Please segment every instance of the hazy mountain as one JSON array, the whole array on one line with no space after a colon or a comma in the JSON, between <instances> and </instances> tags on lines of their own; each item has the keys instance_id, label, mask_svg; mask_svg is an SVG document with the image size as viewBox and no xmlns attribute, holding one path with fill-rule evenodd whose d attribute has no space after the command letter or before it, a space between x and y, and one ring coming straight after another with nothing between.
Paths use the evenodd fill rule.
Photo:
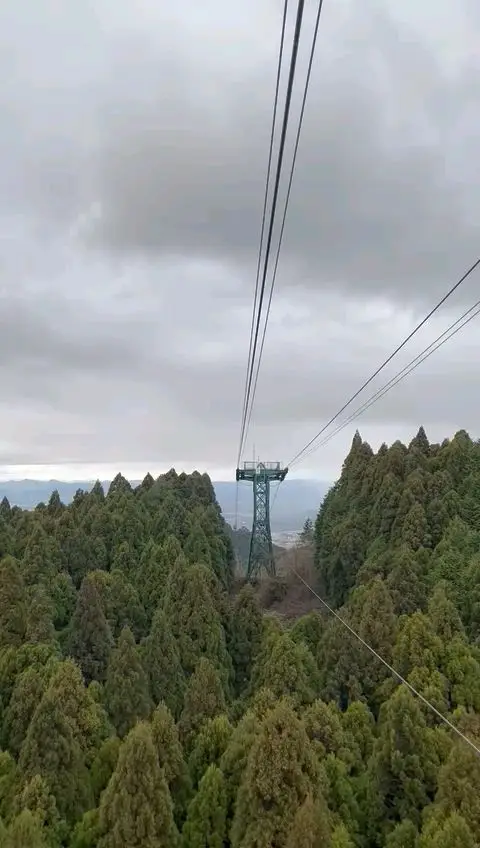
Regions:
<instances>
[{"instance_id":1,"label":"hazy mountain","mask_svg":"<svg viewBox=\"0 0 480 848\"><path fill-rule=\"evenodd\" d=\"M314 518L330 484L322 481L304 480L286 480L279 488L278 496L275 497L275 485L272 489L272 506L271 523L273 532L300 529L308 516ZM78 488L90 491L95 481L83 481L67 482L54 480L38 481L25 479L25 480L0 482L0 501L5 495L11 504L28 509L32 508L42 501L47 502L53 490L57 489L63 502L69 504ZM236 481L220 481L213 483L217 498L225 518L229 523L234 524L237 486ZM251 525L253 509L253 494L251 485L241 482L238 487L238 525ZM108 489L109 481L102 481L105 489ZM140 481L131 481L135 486Z\"/></svg>"},{"instance_id":2,"label":"hazy mountain","mask_svg":"<svg viewBox=\"0 0 480 848\"><path fill-rule=\"evenodd\" d=\"M25 509L33 508L40 502L47 502L54 490L58 490L62 502L66 504L70 503L78 489L89 490L93 487L95 481L80 481L68 482L55 480L41 481L24 479L19 481L0 481L0 501L5 495L12 506L17 505ZM110 484L107 480L102 482L106 490Z\"/></svg>"},{"instance_id":3,"label":"hazy mountain","mask_svg":"<svg viewBox=\"0 0 480 848\"><path fill-rule=\"evenodd\" d=\"M277 484L272 486L271 505L271 524L273 532L301 529L307 517L315 518L321 503L331 484L323 481L287 479L279 487L276 495ZM229 523L233 523L235 519L236 483L222 481L214 483L217 499L221 506L224 517ZM245 523L248 527L251 523L253 512L253 493L251 484L241 482L238 488L239 501L238 506L238 525Z\"/></svg>"}]
</instances>

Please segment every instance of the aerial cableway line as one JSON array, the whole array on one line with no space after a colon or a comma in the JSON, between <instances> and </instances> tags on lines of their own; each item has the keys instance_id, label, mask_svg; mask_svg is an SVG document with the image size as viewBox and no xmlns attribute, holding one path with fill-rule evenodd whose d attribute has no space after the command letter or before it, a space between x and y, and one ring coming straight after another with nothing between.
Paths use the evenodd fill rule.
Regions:
<instances>
[{"instance_id":1,"label":"aerial cableway line","mask_svg":"<svg viewBox=\"0 0 480 848\"><path fill-rule=\"evenodd\" d=\"M460 278L445 294L440 300L415 327L360 387L343 405L321 429L291 460L289 464L297 463L306 452L313 445L350 405L408 343L427 323L431 318L460 287L480 265L480 258L478 258ZM476 305L467 311L469 312L474 309ZM467 313L458 320L462 320Z\"/></svg>"},{"instance_id":2,"label":"aerial cableway line","mask_svg":"<svg viewBox=\"0 0 480 848\"><path fill-rule=\"evenodd\" d=\"M255 321L259 299L260 281L260 271L267 213L268 197L270 182L278 105L280 84L288 7L288 0L284 0L284 4L277 70L274 103L265 189L264 196L260 242L258 254L254 300L251 323L249 347L241 424L240 440L236 465L238 471L250 421L252 407L248 415L249 399L249 389L253 372L256 347L258 336L258 327L255 334ZM236 478L237 482L235 504L235 531L238 526L239 486L240 477L237 472ZM258 313L260 317L263 298L262 291Z\"/></svg>"},{"instance_id":3,"label":"aerial cableway line","mask_svg":"<svg viewBox=\"0 0 480 848\"><path fill-rule=\"evenodd\" d=\"M249 361L236 474L237 483L242 479L252 482L254 495L254 511L247 580L257 576L263 566L269 574L275 573L269 514L270 484L271 480L283 480L288 472L287 468L282 469L279 462L271 463L255 463L252 469L247 462L242 469L240 463L245 442L252 384L268 268L282 168L298 51L305 1L298 0L297 11L290 63L285 105L281 133L277 165L262 276L258 300L255 328ZM284 19L282 31L282 47L287 5L285 2ZM277 94L279 75L277 74Z\"/></svg>"},{"instance_id":4,"label":"aerial cableway line","mask_svg":"<svg viewBox=\"0 0 480 848\"><path fill-rule=\"evenodd\" d=\"M259 270L265 224L265 217L275 124L277 102L275 103L264 210L253 314L240 440L237 463L237 511L238 507L238 483L241 479L252 483L254 491L254 509L250 555L246 579L254 579L263 566L270 575L275 573L270 526L270 483L274 481L283 482L288 472L288 467L283 467L277 462L245 463L243 469L240 463L251 418L277 270L298 149L313 61L323 0L319 0L318 10L309 60L308 68L287 191L278 246L274 266L259 356L254 380L255 362L271 247L291 102L304 8L304 0L299 0L291 56L277 167L261 284L259 290ZM276 92L277 100L287 7L285 2Z\"/></svg>"},{"instance_id":5,"label":"aerial cableway line","mask_svg":"<svg viewBox=\"0 0 480 848\"><path fill-rule=\"evenodd\" d=\"M330 433L325 434L329 427L334 424L341 415L351 404L409 342L452 295L459 289L480 265L480 258L477 258L464 274L452 286L438 302L360 387L342 406L308 443L288 462L289 469L309 456L319 448L324 446L350 423L365 412L427 359L475 318L480 314L480 301L476 302L457 319L419 354L414 358L353 412ZM280 486L275 493L271 509L273 509ZM323 434L323 440L318 441Z\"/></svg>"}]
</instances>

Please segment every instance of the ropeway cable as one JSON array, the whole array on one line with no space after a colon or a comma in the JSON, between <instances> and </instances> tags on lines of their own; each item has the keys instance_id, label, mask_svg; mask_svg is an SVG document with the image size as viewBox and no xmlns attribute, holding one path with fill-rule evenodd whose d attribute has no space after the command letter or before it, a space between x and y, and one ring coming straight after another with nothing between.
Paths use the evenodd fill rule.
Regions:
<instances>
[{"instance_id":1,"label":"ropeway cable","mask_svg":"<svg viewBox=\"0 0 480 848\"><path fill-rule=\"evenodd\" d=\"M318 449L326 445L341 431L365 412L412 372L435 352L480 314L480 300L467 310L420 353L415 357L359 407L344 421L338 425L334 431L326 436L320 443L313 444L308 452L302 453L294 463L290 463L290 468L301 460L308 458ZM270 509L273 510L280 486L278 486L275 492Z\"/></svg>"},{"instance_id":2,"label":"ropeway cable","mask_svg":"<svg viewBox=\"0 0 480 848\"><path fill-rule=\"evenodd\" d=\"M246 437L246 430L247 412L250 400L256 351L257 347L262 309L265 292L267 271L271 247L277 202L285 147L286 135L290 111L292 94L296 68L300 35L303 18L305 0L298 0L296 19L287 87L286 100L281 133L277 166L273 195L270 219L265 254L263 271L258 304L257 318L255 330L250 372L248 380L244 421L242 427L239 454L241 458Z\"/></svg>"},{"instance_id":3,"label":"ropeway cable","mask_svg":"<svg viewBox=\"0 0 480 848\"><path fill-rule=\"evenodd\" d=\"M443 714L409 682L352 628L350 624L337 613L307 582L293 567L291 570L304 585L338 621L380 662L429 709L447 726L460 738L480 757L480 748Z\"/></svg>"},{"instance_id":4,"label":"ropeway cable","mask_svg":"<svg viewBox=\"0 0 480 848\"><path fill-rule=\"evenodd\" d=\"M285 34L288 6L288 0L285 0L284 5L277 71L269 150L265 191L262 218L261 233L257 265L256 280L252 313L249 347L243 405L239 449L237 459L237 469L241 460L242 444L245 440L248 423L246 426L247 406L247 390L250 370L253 369L252 356L255 318L259 293L260 271L266 216L268 196L270 181L278 102ZM239 484L237 480L235 499L235 513L234 528L237 529L238 525L239 491Z\"/></svg>"},{"instance_id":5,"label":"ropeway cable","mask_svg":"<svg viewBox=\"0 0 480 848\"><path fill-rule=\"evenodd\" d=\"M248 357L244 396L240 442L240 447L242 442L246 416L247 391L249 375L251 369L251 365L254 331L256 310L259 292L261 260L265 228L268 196L270 181L277 111L285 35L286 23L288 8L288 0L285 0L284 5L277 71L270 141L263 209L260 242L257 265L255 290L250 333L249 352ZM237 468L241 458L240 451L237 462Z\"/></svg>"},{"instance_id":6,"label":"ropeway cable","mask_svg":"<svg viewBox=\"0 0 480 848\"><path fill-rule=\"evenodd\" d=\"M312 439L292 458L288 464L290 468L331 425L374 379L393 359L440 308L466 280L480 264L480 257L472 265L420 322L395 349L374 372Z\"/></svg>"},{"instance_id":7,"label":"ropeway cable","mask_svg":"<svg viewBox=\"0 0 480 848\"><path fill-rule=\"evenodd\" d=\"M302 101L295 143L293 156L283 214L278 246L275 260L262 338L256 371L248 420L246 427L247 432L250 425L255 398L260 368L263 352L268 322L270 314L280 255L293 180L306 103L308 93L316 46L321 15L323 4L323 0L319 0L318 8L314 31L310 53L307 74Z\"/></svg>"},{"instance_id":8,"label":"ropeway cable","mask_svg":"<svg viewBox=\"0 0 480 848\"><path fill-rule=\"evenodd\" d=\"M480 299L465 312L421 352L406 365L382 387L376 391L373 395L344 421L340 424L318 444L313 444L309 451L301 456L302 461L312 454L318 449L328 444L331 439L370 408L410 374L448 341L480 314Z\"/></svg>"}]
</instances>

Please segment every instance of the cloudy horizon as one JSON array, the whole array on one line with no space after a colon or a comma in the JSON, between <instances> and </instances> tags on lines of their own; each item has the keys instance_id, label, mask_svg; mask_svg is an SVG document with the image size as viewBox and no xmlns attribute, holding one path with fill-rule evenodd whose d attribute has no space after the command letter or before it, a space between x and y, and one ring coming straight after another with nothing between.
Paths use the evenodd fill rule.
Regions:
<instances>
[{"instance_id":1,"label":"cloudy horizon","mask_svg":"<svg viewBox=\"0 0 480 848\"><path fill-rule=\"evenodd\" d=\"M61 7L44 0L32 5L5 0L0 11L1 116L0 169L0 480L45 475L36 479L107 479L118 471L134 478L175 468L207 470L213 480L233 479L237 454L282 5L278 0L248 0L236 9L219 2L100 0L88 5L76 0ZM479 193L480 11L474 1L399 4L325 0L317 51L253 417L244 455L289 462L479 256ZM335 480L356 427L375 449L384 441L409 441L423 424L431 441L440 441L462 428L479 438L478 318L358 420L295 469L295 476ZM480 274L478 270L352 406L352 411L478 299ZM299 72L300 85L313 26L315 3L308 0ZM295 130L301 91L296 89L291 130Z\"/></svg>"}]
</instances>

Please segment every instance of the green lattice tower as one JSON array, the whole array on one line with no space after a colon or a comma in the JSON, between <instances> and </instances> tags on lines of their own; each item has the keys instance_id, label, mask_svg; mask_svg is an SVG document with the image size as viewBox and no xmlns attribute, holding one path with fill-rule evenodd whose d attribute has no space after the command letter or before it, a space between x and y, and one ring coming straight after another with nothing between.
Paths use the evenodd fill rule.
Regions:
<instances>
[{"instance_id":1,"label":"green lattice tower","mask_svg":"<svg viewBox=\"0 0 480 848\"><path fill-rule=\"evenodd\" d=\"M275 566L270 524L270 483L276 481L280 482L284 480L288 472L288 468L281 468L280 462L244 462L243 467L236 470L236 481L253 482L254 503L253 522L248 566L247 571L247 580L252 581L257 578L263 568L271 576L275 576Z\"/></svg>"}]
</instances>

